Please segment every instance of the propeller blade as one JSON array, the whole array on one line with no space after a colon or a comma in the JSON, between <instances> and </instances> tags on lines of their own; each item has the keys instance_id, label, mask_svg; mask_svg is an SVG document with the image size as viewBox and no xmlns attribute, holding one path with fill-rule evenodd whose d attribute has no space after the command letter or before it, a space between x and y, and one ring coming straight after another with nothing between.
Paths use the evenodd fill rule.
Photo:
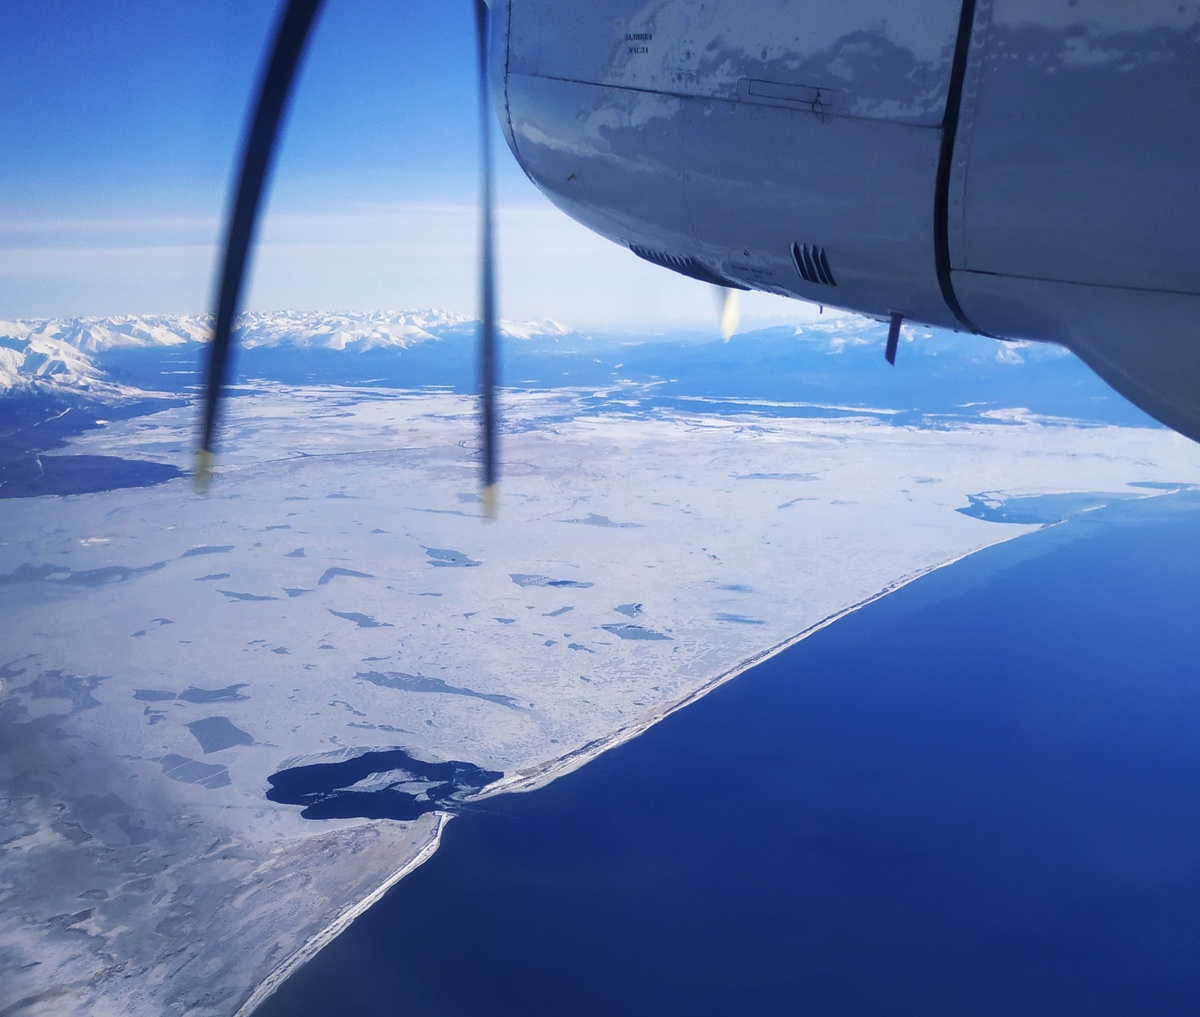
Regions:
<instances>
[{"instance_id":1,"label":"propeller blade","mask_svg":"<svg viewBox=\"0 0 1200 1017\"><path fill-rule=\"evenodd\" d=\"M740 290L733 287L714 283L713 290L717 304L720 333L724 342L728 342L737 331L740 321Z\"/></svg>"},{"instance_id":2,"label":"propeller blade","mask_svg":"<svg viewBox=\"0 0 1200 1017\"><path fill-rule=\"evenodd\" d=\"M720 328L723 341L728 342L737 331L740 321L740 291L726 286L722 291Z\"/></svg>"},{"instance_id":3,"label":"propeller blade","mask_svg":"<svg viewBox=\"0 0 1200 1017\"><path fill-rule=\"evenodd\" d=\"M195 473L195 484L201 491L207 487L212 466L215 430L232 343L232 325L238 306L250 246L255 230L264 185L270 165L282 117L305 45L323 0L290 0L279 24L269 65L261 81L253 122L245 141L235 203L227 227L214 332L209 350L205 392L205 405Z\"/></svg>"},{"instance_id":4,"label":"propeller blade","mask_svg":"<svg viewBox=\"0 0 1200 1017\"><path fill-rule=\"evenodd\" d=\"M477 48L478 92L480 126L479 135L481 168L480 225L480 296L481 302L479 347L480 389L480 408L483 450L482 493L484 518L495 518L496 504L496 485L498 478L496 389L497 385L496 355L494 223L494 207L490 119L491 113L488 84L487 56L488 36L488 7L485 0L475 0Z\"/></svg>"}]
</instances>

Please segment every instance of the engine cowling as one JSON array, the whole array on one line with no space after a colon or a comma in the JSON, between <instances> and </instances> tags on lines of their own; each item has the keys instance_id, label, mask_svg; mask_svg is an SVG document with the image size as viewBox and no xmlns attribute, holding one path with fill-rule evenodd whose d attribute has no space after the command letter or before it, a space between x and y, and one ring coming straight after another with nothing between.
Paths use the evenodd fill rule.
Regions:
<instances>
[{"instance_id":1,"label":"engine cowling","mask_svg":"<svg viewBox=\"0 0 1200 1017\"><path fill-rule=\"evenodd\" d=\"M792 296L883 317L895 313L939 327L1067 344L1130 399L1178 430L1200 438L1200 207L1194 194L1200 142L1193 102L1200 93L1200 11L1175 3L1093 5L1085 12L1040 0L861 0L854 5L768 0L749 5L730 0L598 0L574 6L551 0L494 0L492 66L496 102L509 145L532 181L568 215L645 258L700 279Z\"/></svg>"}]
</instances>

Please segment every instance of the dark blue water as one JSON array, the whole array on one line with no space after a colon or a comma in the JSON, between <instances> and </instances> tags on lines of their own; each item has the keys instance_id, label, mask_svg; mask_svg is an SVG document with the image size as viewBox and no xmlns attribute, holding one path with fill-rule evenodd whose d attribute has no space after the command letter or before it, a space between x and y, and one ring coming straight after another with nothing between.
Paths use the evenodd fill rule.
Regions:
<instances>
[{"instance_id":1,"label":"dark blue water","mask_svg":"<svg viewBox=\"0 0 1200 1017\"><path fill-rule=\"evenodd\" d=\"M1072 1015L1195 1014L1200 990L1200 631L1200 498L1185 495L1104 510L943 569L839 622L628 743L538 792L493 799L451 821L439 852L285 985L260 1014L528 1015L541 1014Z\"/></svg>"},{"instance_id":2,"label":"dark blue water","mask_svg":"<svg viewBox=\"0 0 1200 1017\"><path fill-rule=\"evenodd\" d=\"M72 437L103 426L102 421L124 420L181 405L178 399L151 398L127 400L119 404L106 404L83 394L9 393L0 400L0 498L10 498L81 494L164 483L183 475L183 471L169 464L111 456L89 455L43 455L39 453L61 448Z\"/></svg>"}]
</instances>

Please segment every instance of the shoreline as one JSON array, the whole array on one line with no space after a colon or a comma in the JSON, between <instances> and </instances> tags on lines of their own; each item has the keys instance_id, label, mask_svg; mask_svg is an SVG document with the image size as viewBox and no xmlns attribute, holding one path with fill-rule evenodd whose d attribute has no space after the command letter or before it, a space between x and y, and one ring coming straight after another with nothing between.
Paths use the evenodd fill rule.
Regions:
<instances>
[{"instance_id":1,"label":"shoreline","mask_svg":"<svg viewBox=\"0 0 1200 1017\"><path fill-rule=\"evenodd\" d=\"M375 889L349 906L332 921L304 943L302 947L283 961L255 988L234 1013L232 1017L249 1017L289 977L300 967L314 957L327 945L339 935L358 917L380 900L395 884L430 858L438 849L444 829L453 816L449 812L433 811L437 823L428 839L418 852L410 857Z\"/></svg>"},{"instance_id":2,"label":"shoreline","mask_svg":"<svg viewBox=\"0 0 1200 1017\"><path fill-rule=\"evenodd\" d=\"M594 740L564 755L503 778L468 800L474 802L504 793L521 793L536 790L577 769L604 753L637 737L674 713L696 702L719 687L794 646L823 629L923 577L950 566L984 550L1039 532L1058 523L1037 524L1036 528L975 547L955 556L898 578L864 599L834 612L803 630L750 657L652 714L599 739Z\"/></svg>"},{"instance_id":3,"label":"shoreline","mask_svg":"<svg viewBox=\"0 0 1200 1017\"><path fill-rule=\"evenodd\" d=\"M607 736L592 741L562 756L501 779L467 801L476 802L501 794L534 791L577 769L606 752L637 737L674 713L696 702L714 690L842 619L929 574L957 563L979 552L1040 531L1053 524L1043 524L1034 529L974 547L958 555L897 578L867 598L834 612L799 632L750 657L652 714ZM438 823L426 844L369 894L355 902L311 938L295 953L276 967L235 1012L233 1017L249 1017L291 974L308 961L385 895L388 890L430 858L438 849L445 827L453 817L452 812L434 811Z\"/></svg>"}]
</instances>

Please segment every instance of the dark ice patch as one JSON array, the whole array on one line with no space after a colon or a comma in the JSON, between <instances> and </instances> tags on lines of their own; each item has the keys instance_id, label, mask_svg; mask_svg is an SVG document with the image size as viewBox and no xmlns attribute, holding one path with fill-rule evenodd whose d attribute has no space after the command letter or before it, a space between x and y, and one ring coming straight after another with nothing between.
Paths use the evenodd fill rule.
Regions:
<instances>
[{"instance_id":1,"label":"dark ice patch","mask_svg":"<svg viewBox=\"0 0 1200 1017\"><path fill-rule=\"evenodd\" d=\"M136 689L133 694L133 698L138 701L153 702L172 701L176 699L176 693L166 690Z\"/></svg>"},{"instance_id":2,"label":"dark ice patch","mask_svg":"<svg viewBox=\"0 0 1200 1017\"><path fill-rule=\"evenodd\" d=\"M428 563L435 567L477 567L482 563L472 559L460 552L451 549L425 548L427 556L433 560Z\"/></svg>"},{"instance_id":3,"label":"dark ice patch","mask_svg":"<svg viewBox=\"0 0 1200 1017\"><path fill-rule=\"evenodd\" d=\"M555 610L551 612L544 613L543 617L558 617L573 610L573 606L568 605Z\"/></svg>"},{"instance_id":4,"label":"dark ice patch","mask_svg":"<svg viewBox=\"0 0 1200 1017\"><path fill-rule=\"evenodd\" d=\"M380 622L370 616L357 612L342 612L331 609L327 609L329 613L337 617L353 622L360 628L393 627L391 623Z\"/></svg>"},{"instance_id":5,"label":"dark ice patch","mask_svg":"<svg viewBox=\"0 0 1200 1017\"><path fill-rule=\"evenodd\" d=\"M222 595L233 600L258 602L259 601L271 601L278 600L278 597L266 595L258 595L250 593L222 590L218 590Z\"/></svg>"},{"instance_id":6,"label":"dark ice patch","mask_svg":"<svg viewBox=\"0 0 1200 1017\"><path fill-rule=\"evenodd\" d=\"M165 775L171 779L186 784L196 784L209 789L215 789L231 785L228 769L225 765L204 763L179 754L168 754L159 758L159 762Z\"/></svg>"},{"instance_id":7,"label":"dark ice patch","mask_svg":"<svg viewBox=\"0 0 1200 1017\"><path fill-rule=\"evenodd\" d=\"M185 475L178 467L152 461L93 455L41 455L29 453L0 461L0 498L37 497L53 495L61 496L94 493L124 488L154 486Z\"/></svg>"},{"instance_id":8,"label":"dark ice patch","mask_svg":"<svg viewBox=\"0 0 1200 1017\"><path fill-rule=\"evenodd\" d=\"M71 930L75 931L75 927L92 916L96 909L89 908L70 914L66 913L55 915L46 920L46 926L55 931ZM58 993L54 990L50 990L39 997L27 997L16 1004L19 1009L24 1009L27 1001L37 1002L41 999L50 998ZM1 1013L7 1014L15 1012L10 1007L6 1007Z\"/></svg>"},{"instance_id":9,"label":"dark ice patch","mask_svg":"<svg viewBox=\"0 0 1200 1017\"><path fill-rule=\"evenodd\" d=\"M210 554L225 553L233 550L234 545L201 545L187 550L180 555L180 559Z\"/></svg>"},{"instance_id":10,"label":"dark ice patch","mask_svg":"<svg viewBox=\"0 0 1200 1017\"><path fill-rule=\"evenodd\" d=\"M503 776L502 772L487 770L467 762L455 761L432 763L417 759L403 749L368 751L352 759L335 762L311 764L284 769L268 777L267 799L275 803L304 806L301 816L306 819L357 818L411 820L433 810L453 811L455 805ZM371 790L357 789L353 786L374 777Z\"/></svg>"},{"instance_id":11,"label":"dark ice patch","mask_svg":"<svg viewBox=\"0 0 1200 1017\"><path fill-rule=\"evenodd\" d=\"M638 625L625 623L609 624L599 626L604 630L616 635L623 639L632 640L647 640L651 641L664 640L671 640L672 637Z\"/></svg>"},{"instance_id":12,"label":"dark ice patch","mask_svg":"<svg viewBox=\"0 0 1200 1017\"><path fill-rule=\"evenodd\" d=\"M82 844L93 839L91 835L78 823L61 819L56 819L49 824L54 831L74 845Z\"/></svg>"},{"instance_id":13,"label":"dark ice patch","mask_svg":"<svg viewBox=\"0 0 1200 1017\"><path fill-rule=\"evenodd\" d=\"M1111 503L1137 497L1126 493L1109 494L1067 493L1008 498L989 492L968 496L969 506L958 508L958 512L971 517L991 522L1021 524L1052 524Z\"/></svg>"},{"instance_id":14,"label":"dark ice patch","mask_svg":"<svg viewBox=\"0 0 1200 1017\"><path fill-rule=\"evenodd\" d=\"M215 716L197 720L186 725L189 730L199 743L205 754L223 750L238 745L253 745L253 737L223 716Z\"/></svg>"},{"instance_id":15,"label":"dark ice patch","mask_svg":"<svg viewBox=\"0 0 1200 1017\"><path fill-rule=\"evenodd\" d=\"M355 570L338 567L331 567L324 572L318 581L318 585L326 585L335 578L340 576L345 577L374 579L375 576Z\"/></svg>"},{"instance_id":16,"label":"dark ice patch","mask_svg":"<svg viewBox=\"0 0 1200 1017\"><path fill-rule=\"evenodd\" d=\"M1168 491L1172 491L1176 490L1187 491L1195 490L1197 486L1193 484L1184 482L1166 482L1144 481L1136 481L1126 483L1129 487Z\"/></svg>"},{"instance_id":17,"label":"dark ice patch","mask_svg":"<svg viewBox=\"0 0 1200 1017\"><path fill-rule=\"evenodd\" d=\"M819 480L817 475L809 473L787 473L756 472L740 475L735 474L733 479L743 480L801 481L810 482Z\"/></svg>"},{"instance_id":18,"label":"dark ice patch","mask_svg":"<svg viewBox=\"0 0 1200 1017\"><path fill-rule=\"evenodd\" d=\"M239 691L249 685L245 683L237 683L226 687L217 689L205 689L194 686L190 686L178 695L179 699L196 704L205 704L217 702L230 702L246 700L250 698Z\"/></svg>"},{"instance_id":19,"label":"dark ice patch","mask_svg":"<svg viewBox=\"0 0 1200 1017\"><path fill-rule=\"evenodd\" d=\"M294 598L311 591L301 588L282 588L289 598Z\"/></svg>"},{"instance_id":20,"label":"dark ice patch","mask_svg":"<svg viewBox=\"0 0 1200 1017\"><path fill-rule=\"evenodd\" d=\"M222 580L230 578L231 574L227 573L217 573L199 577L194 581L207 581Z\"/></svg>"},{"instance_id":21,"label":"dark ice patch","mask_svg":"<svg viewBox=\"0 0 1200 1017\"><path fill-rule=\"evenodd\" d=\"M633 618L642 614L643 606L640 602L619 605L613 610L628 617Z\"/></svg>"},{"instance_id":22,"label":"dark ice patch","mask_svg":"<svg viewBox=\"0 0 1200 1017\"><path fill-rule=\"evenodd\" d=\"M742 615L725 612L720 612L715 615L716 621L749 625L761 625L766 623L762 619L758 619Z\"/></svg>"},{"instance_id":23,"label":"dark ice patch","mask_svg":"<svg viewBox=\"0 0 1200 1017\"><path fill-rule=\"evenodd\" d=\"M568 643L568 649L575 651L594 653L595 651L584 645L574 642Z\"/></svg>"},{"instance_id":24,"label":"dark ice patch","mask_svg":"<svg viewBox=\"0 0 1200 1017\"><path fill-rule=\"evenodd\" d=\"M107 678L99 676L80 676L67 673L57 669L43 672L27 687L33 699L64 699L70 701L70 712L75 713L103 705L91 693Z\"/></svg>"},{"instance_id":25,"label":"dark ice patch","mask_svg":"<svg viewBox=\"0 0 1200 1017\"><path fill-rule=\"evenodd\" d=\"M542 587L587 589L592 587L594 583L559 579L551 579L543 575L521 574L510 574L511 580L520 587L538 586Z\"/></svg>"},{"instance_id":26,"label":"dark ice patch","mask_svg":"<svg viewBox=\"0 0 1200 1017\"><path fill-rule=\"evenodd\" d=\"M128 838L132 845L138 845L146 843L158 836L157 832L139 823L135 825L131 817L127 815L121 815L115 818L114 823Z\"/></svg>"},{"instance_id":27,"label":"dark ice patch","mask_svg":"<svg viewBox=\"0 0 1200 1017\"><path fill-rule=\"evenodd\" d=\"M588 512L587 518L577 518L559 521L564 523L596 526L610 528L644 528L642 524L630 522L615 522L606 516Z\"/></svg>"},{"instance_id":28,"label":"dark ice patch","mask_svg":"<svg viewBox=\"0 0 1200 1017\"><path fill-rule=\"evenodd\" d=\"M40 582L50 585L66 585L90 587L98 587L128 580L137 576L162 569L167 563L163 561L140 567L108 566L95 569L76 571L66 567L47 564L36 566L26 563L19 566L11 573L0 574L0 587L19 583Z\"/></svg>"},{"instance_id":29,"label":"dark ice patch","mask_svg":"<svg viewBox=\"0 0 1200 1017\"><path fill-rule=\"evenodd\" d=\"M292 529L291 524L272 524L274 525L269 525L264 528L266 531L277 530L283 530Z\"/></svg>"},{"instance_id":30,"label":"dark ice patch","mask_svg":"<svg viewBox=\"0 0 1200 1017\"><path fill-rule=\"evenodd\" d=\"M291 558L303 558L306 556L304 547L298 547L284 556Z\"/></svg>"},{"instance_id":31,"label":"dark ice patch","mask_svg":"<svg viewBox=\"0 0 1200 1017\"><path fill-rule=\"evenodd\" d=\"M479 699L515 709L520 709L515 698L506 695L482 693L470 689L452 686L439 678L416 675L399 672L361 672L354 675L355 679L366 681L377 686L404 691L424 693L435 693L466 696Z\"/></svg>"}]
</instances>

